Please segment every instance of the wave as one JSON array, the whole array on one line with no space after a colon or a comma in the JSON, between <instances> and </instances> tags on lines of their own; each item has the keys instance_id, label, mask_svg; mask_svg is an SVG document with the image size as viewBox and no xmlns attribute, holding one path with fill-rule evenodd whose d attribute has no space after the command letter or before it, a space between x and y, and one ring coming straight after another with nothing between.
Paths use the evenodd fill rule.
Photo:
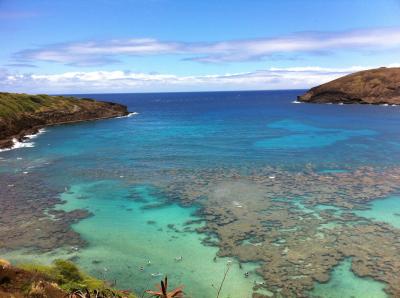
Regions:
<instances>
[{"instance_id":1,"label":"wave","mask_svg":"<svg viewBox=\"0 0 400 298\"><path fill-rule=\"evenodd\" d=\"M301 104L302 102L295 100L293 101L292 102L292 103L297 104Z\"/></svg>"},{"instance_id":2,"label":"wave","mask_svg":"<svg viewBox=\"0 0 400 298\"><path fill-rule=\"evenodd\" d=\"M24 136L25 140L24 141L20 141L15 138L13 138L12 143L13 141L13 146L9 148L0 149L0 152L3 152L21 148L30 148L35 146L35 143L29 141L31 140L46 132L46 131L43 127L41 130L40 128L36 134L29 134Z\"/></svg>"},{"instance_id":3,"label":"wave","mask_svg":"<svg viewBox=\"0 0 400 298\"><path fill-rule=\"evenodd\" d=\"M128 115L116 117L117 119L124 118L130 118L131 117L140 114L137 112L130 112Z\"/></svg>"},{"instance_id":4,"label":"wave","mask_svg":"<svg viewBox=\"0 0 400 298\"><path fill-rule=\"evenodd\" d=\"M34 147L34 143L32 142L27 142L25 141L21 142L14 138L13 141L13 146L9 148L0 149L0 152L3 152L12 150L21 148Z\"/></svg>"},{"instance_id":5,"label":"wave","mask_svg":"<svg viewBox=\"0 0 400 298\"><path fill-rule=\"evenodd\" d=\"M46 132L46 129L42 128L43 129L39 129L37 133L33 134L29 134L24 136L25 138L29 140L33 139Z\"/></svg>"}]
</instances>

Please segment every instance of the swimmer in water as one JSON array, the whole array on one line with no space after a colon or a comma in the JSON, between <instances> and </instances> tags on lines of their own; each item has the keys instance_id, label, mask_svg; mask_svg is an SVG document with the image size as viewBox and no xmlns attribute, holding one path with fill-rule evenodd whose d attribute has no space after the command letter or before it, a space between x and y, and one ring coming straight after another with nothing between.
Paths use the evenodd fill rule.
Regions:
<instances>
[{"instance_id":1,"label":"swimmer in water","mask_svg":"<svg viewBox=\"0 0 400 298\"><path fill-rule=\"evenodd\" d=\"M151 276L156 277L160 276L163 274L159 272L155 273L152 273Z\"/></svg>"}]
</instances>

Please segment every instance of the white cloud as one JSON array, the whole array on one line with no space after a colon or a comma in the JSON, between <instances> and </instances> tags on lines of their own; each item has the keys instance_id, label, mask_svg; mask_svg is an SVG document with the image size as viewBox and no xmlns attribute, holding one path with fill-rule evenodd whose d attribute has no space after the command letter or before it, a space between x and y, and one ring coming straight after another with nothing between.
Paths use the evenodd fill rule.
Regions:
<instances>
[{"instance_id":1,"label":"white cloud","mask_svg":"<svg viewBox=\"0 0 400 298\"><path fill-rule=\"evenodd\" d=\"M197 76L179 76L171 74L157 74L139 73L119 70L109 71L68 72L57 74L30 74L10 73L6 70L0 71L0 89L4 91L39 93L67 93L114 92L147 92L213 90L255 90L278 89L299 89L308 88L332 80L349 73L375 67L367 67L357 66L346 68L326 68L309 66L310 67L272 68L250 72L207 75ZM399 67L400 64L392 64L388 67Z\"/></svg>"},{"instance_id":2,"label":"white cloud","mask_svg":"<svg viewBox=\"0 0 400 298\"><path fill-rule=\"evenodd\" d=\"M385 49L400 49L400 27L358 30L352 30L340 32L303 32L286 36L214 42L210 43L196 42L192 43L184 42L167 42L149 38L78 42L48 45L39 48L23 50L15 54L15 58L20 61L47 61L80 66L109 64L117 61L122 56L168 55L183 55L184 59L202 62L215 63L259 59L276 55L321 52L342 50L361 51L365 50L372 51L379 51Z\"/></svg>"}]
</instances>

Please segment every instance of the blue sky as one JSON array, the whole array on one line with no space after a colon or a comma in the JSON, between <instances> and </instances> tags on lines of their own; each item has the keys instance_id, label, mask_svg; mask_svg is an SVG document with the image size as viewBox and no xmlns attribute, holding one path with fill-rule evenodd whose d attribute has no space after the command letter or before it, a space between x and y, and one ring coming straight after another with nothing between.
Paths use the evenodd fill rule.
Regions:
<instances>
[{"instance_id":1,"label":"blue sky","mask_svg":"<svg viewBox=\"0 0 400 298\"><path fill-rule=\"evenodd\" d=\"M5 91L62 93L99 92L141 92L307 88L357 70L382 66L400 66L400 0L363 1L351 0L288 0L284 1L246 0L213 1L209 0L123 0L47 1L0 0L0 33L3 41L0 51L0 89Z\"/></svg>"}]
</instances>

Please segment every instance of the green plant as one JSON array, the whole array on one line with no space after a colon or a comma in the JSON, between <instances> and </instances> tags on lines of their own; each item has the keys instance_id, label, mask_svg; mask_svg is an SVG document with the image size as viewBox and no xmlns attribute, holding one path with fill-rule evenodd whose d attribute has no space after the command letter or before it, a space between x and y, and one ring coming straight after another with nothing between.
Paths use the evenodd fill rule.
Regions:
<instances>
[{"instance_id":1,"label":"green plant","mask_svg":"<svg viewBox=\"0 0 400 298\"><path fill-rule=\"evenodd\" d=\"M183 286L181 286L172 290L173 291L168 292L168 281L167 276L164 278L164 282L162 279L160 283L161 286L157 286L159 287L159 291L154 291L150 290L144 291L147 293L153 296L153 297L166 298L178 298L183 297Z\"/></svg>"},{"instance_id":2,"label":"green plant","mask_svg":"<svg viewBox=\"0 0 400 298\"><path fill-rule=\"evenodd\" d=\"M108 289L104 290L93 290L91 291L87 289L83 290L75 290L71 292L68 296L68 298L120 298L129 297L122 293L118 293L114 291Z\"/></svg>"},{"instance_id":3,"label":"green plant","mask_svg":"<svg viewBox=\"0 0 400 298\"><path fill-rule=\"evenodd\" d=\"M53 270L56 275L58 278L60 283L63 284L73 282L79 282L83 280L84 279L81 273L75 265L71 262L63 260L55 260L54 263L54 268Z\"/></svg>"},{"instance_id":4,"label":"green plant","mask_svg":"<svg viewBox=\"0 0 400 298\"><path fill-rule=\"evenodd\" d=\"M29 264L21 265L20 267L28 271L33 272L47 276L51 280L55 281L60 287L62 289L69 293L81 294L87 295L88 292L90 296L82 296L84 297L125 297L135 297L125 291L115 290L106 285L104 281L94 278L79 270L75 264L69 261L63 260L55 260L52 265L48 266L43 265ZM74 296L77 297L83 297L81 296Z\"/></svg>"}]
</instances>

